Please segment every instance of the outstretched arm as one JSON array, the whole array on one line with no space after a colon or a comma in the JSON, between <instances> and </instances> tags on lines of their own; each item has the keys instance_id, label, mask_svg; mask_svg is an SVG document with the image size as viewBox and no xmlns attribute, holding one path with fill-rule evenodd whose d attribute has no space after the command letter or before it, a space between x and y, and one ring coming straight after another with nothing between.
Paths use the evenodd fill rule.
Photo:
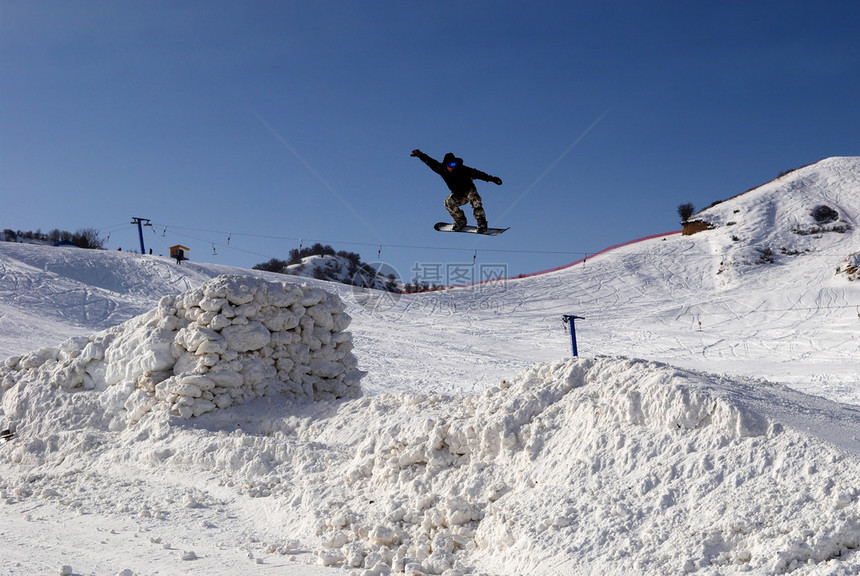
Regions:
<instances>
[{"instance_id":1,"label":"outstretched arm","mask_svg":"<svg viewBox=\"0 0 860 576\"><path fill-rule=\"evenodd\" d=\"M411 156L417 157L430 167L434 172L440 173L443 167L441 163L432 158L419 150L420 149L416 149L412 151Z\"/></svg>"},{"instance_id":2,"label":"outstretched arm","mask_svg":"<svg viewBox=\"0 0 860 576\"><path fill-rule=\"evenodd\" d=\"M484 181L491 182L497 185L502 185L502 180L498 177L492 176L484 172L474 168L470 168L471 172L471 179L479 179Z\"/></svg>"}]
</instances>

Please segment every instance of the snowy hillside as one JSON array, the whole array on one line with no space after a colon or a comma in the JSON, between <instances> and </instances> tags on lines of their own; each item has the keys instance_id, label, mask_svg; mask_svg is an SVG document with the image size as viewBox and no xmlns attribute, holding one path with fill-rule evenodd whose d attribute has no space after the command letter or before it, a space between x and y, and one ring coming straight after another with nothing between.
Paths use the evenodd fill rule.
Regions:
<instances>
[{"instance_id":1,"label":"snowy hillside","mask_svg":"<svg viewBox=\"0 0 860 576\"><path fill-rule=\"evenodd\" d=\"M0 568L9 574L340 574L733 574L857 574L860 565L860 285L855 279L860 249L860 158L833 158L809 166L696 214L713 228L690 236L674 234L625 245L553 273L445 291L400 295L315 280L130 254L0 243L0 357L0 425L16 435L0 447L0 493L4 518ZM580 359L572 358L561 315L576 314Z\"/></svg>"},{"instance_id":2,"label":"snowy hillside","mask_svg":"<svg viewBox=\"0 0 860 576\"><path fill-rule=\"evenodd\" d=\"M402 291L404 284L394 277L388 277L363 262L359 267L354 262L337 255L316 255L302 258L300 263L287 266L283 273L297 276L347 284L351 286L369 287L377 290Z\"/></svg>"},{"instance_id":3,"label":"snowy hillside","mask_svg":"<svg viewBox=\"0 0 860 576\"><path fill-rule=\"evenodd\" d=\"M694 217L720 230L709 234L715 249L724 255L718 273L725 274L724 282L751 266L767 263L788 264L792 258L803 256L821 257L831 251L854 247L855 254L842 254L841 262L856 255L857 244L842 237L853 238L857 227L856 216L860 207L860 198L853 175L853 162L842 159L832 159L787 174L772 182L705 210Z\"/></svg>"}]
</instances>

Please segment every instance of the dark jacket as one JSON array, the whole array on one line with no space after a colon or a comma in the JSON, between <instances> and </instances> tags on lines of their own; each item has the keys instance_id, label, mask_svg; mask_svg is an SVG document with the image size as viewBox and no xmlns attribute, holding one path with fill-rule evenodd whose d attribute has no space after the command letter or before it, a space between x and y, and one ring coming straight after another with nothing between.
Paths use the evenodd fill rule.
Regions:
<instances>
[{"instance_id":1,"label":"dark jacket","mask_svg":"<svg viewBox=\"0 0 860 576\"><path fill-rule=\"evenodd\" d=\"M489 182L493 182L498 179L474 168L463 165L460 158L457 166L451 171L442 163L441 163L422 152L417 154L417 157L430 167L431 169L442 177L454 197L465 197L474 187L473 179L477 179ZM452 159L454 155L449 153ZM445 155L447 160L449 155Z\"/></svg>"}]
</instances>

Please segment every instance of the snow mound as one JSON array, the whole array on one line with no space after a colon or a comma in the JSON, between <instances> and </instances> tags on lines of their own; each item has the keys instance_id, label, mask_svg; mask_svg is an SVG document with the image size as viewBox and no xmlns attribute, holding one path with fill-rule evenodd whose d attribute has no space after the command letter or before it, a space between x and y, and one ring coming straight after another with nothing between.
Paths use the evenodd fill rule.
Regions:
<instances>
[{"instance_id":1,"label":"snow mound","mask_svg":"<svg viewBox=\"0 0 860 576\"><path fill-rule=\"evenodd\" d=\"M671 367L637 361L604 358L595 360L568 360L538 365L512 380L459 404L447 399L409 398L400 410L411 417L367 434L349 466L345 477L358 491L316 525L322 542L321 563L361 567L357 558L389 559L394 572L441 574L466 569L466 555L497 560L507 573L533 573L560 551L569 527L575 525L597 559L602 543L623 534L608 535L613 523L595 522L594 514L632 515L642 521L648 509L673 507L682 479L696 476L692 468L707 469L706 464L682 464L689 453L715 445L737 443L775 432L768 420L738 404L730 395L719 393ZM624 480L639 485L604 491L599 487L635 474L641 466L641 478ZM674 453L665 470L656 469L648 462L664 451ZM709 488L717 488L722 479L716 477ZM376 516L369 525L356 520ZM694 521L684 512L684 521Z\"/></svg>"},{"instance_id":2,"label":"snow mound","mask_svg":"<svg viewBox=\"0 0 860 576\"><path fill-rule=\"evenodd\" d=\"M74 337L58 346L7 359L0 367L2 387L2 415L12 423L40 416L28 413L41 407L34 399L56 389L91 391L105 414L110 415L114 427L135 423L152 410L163 410L186 419L272 393L316 400L358 396L360 375L352 348L352 335L345 330L351 321L339 297L314 287L279 283L243 276L220 276L179 296L164 296L156 309L114 328L87 337Z\"/></svg>"},{"instance_id":3,"label":"snow mound","mask_svg":"<svg viewBox=\"0 0 860 576\"><path fill-rule=\"evenodd\" d=\"M188 507L212 508L225 497L225 488L236 491L236 510L265 510L264 545L269 554L292 555L297 550L312 550L316 564L353 569L355 574L578 574L785 573L850 573L860 567L855 550L860 547L860 458L792 424L791 416L802 415L802 425L833 423L849 438L860 435L856 409L813 398L767 382L740 380L679 369L665 364L611 357L544 362L476 396L458 397L393 394L313 403L273 404L260 400L229 410L212 411L193 421L170 418L164 410L141 420L136 426L102 434L86 427L69 434L68 422L83 410L30 396L34 406L58 419L35 435L24 429L4 453L9 461L28 465L28 473L0 480L0 493L9 504L45 497L83 512L159 518ZM120 478L136 491L154 474L175 496L169 504L153 493L142 502L132 499L118 509L113 497L104 501L94 486L110 486ZM208 485L188 479L210 478Z\"/></svg>"},{"instance_id":4,"label":"snow mound","mask_svg":"<svg viewBox=\"0 0 860 576\"><path fill-rule=\"evenodd\" d=\"M327 513L320 509L317 530L322 542L321 563L368 567L387 557L394 572L438 574L465 573L470 564L510 574L569 573L603 573L622 564L645 573L675 574L720 566L730 569L780 571L801 563L825 562L860 545L860 514L854 482L860 478L856 457L845 462L836 450L787 431L744 401L744 385L655 363L614 358L567 360L535 366L513 380L458 404L446 399L415 398L396 409L410 416L366 435L345 472L353 492ZM385 399L367 401L370 408L381 413ZM689 533L704 535L690 542Z\"/></svg>"},{"instance_id":5,"label":"snow mound","mask_svg":"<svg viewBox=\"0 0 860 576\"><path fill-rule=\"evenodd\" d=\"M246 421L243 437L193 439L187 451L177 452L175 438L164 438L164 448L149 445L147 454L169 454L157 460L161 466L194 467L226 476L253 497L271 498L268 508L281 510L278 520L282 535L316 541L318 564L367 570L360 574L465 574L477 569L503 574L616 573L620 564L648 574L673 574L715 569L779 572L804 563L826 563L860 546L860 512L856 484L860 477L858 459L807 435L796 433L759 409L774 401L814 416L803 395L765 382L732 381L645 361L604 357L563 360L539 365L479 395L463 398L394 394L330 404L322 412L261 420L259 433Z\"/></svg>"}]
</instances>

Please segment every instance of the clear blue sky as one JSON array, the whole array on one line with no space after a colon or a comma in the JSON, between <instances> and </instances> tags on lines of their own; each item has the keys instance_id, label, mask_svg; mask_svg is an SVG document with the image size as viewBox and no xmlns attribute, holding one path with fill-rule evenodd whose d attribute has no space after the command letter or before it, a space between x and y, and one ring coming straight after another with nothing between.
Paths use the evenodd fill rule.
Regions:
<instances>
[{"instance_id":1,"label":"clear blue sky","mask_svg":"<svg viewBox=\"0 0 860 576\"><path fill-rule=\"evenodd\" d=\"M772 1L549 2L459 1L85 2L0 0L0 228L35 230L95 228L109 238L107 248L140 249L132 217L149 218L156 225L145 235L146 247L163 254L172 243L189 246L191 259L249 267L316 241L359 254L366 261L384 260L409 281L415 268L424 277L437 265L502 264L512 276L558 266L617 243L680 228L676 206L691 201L698 209L772 179L782 171L834 155L860 155L860 3ZM512 228L494 239L434 232L433 222L449 219L441 203L447 194L443 181L409 153L415 147L439 159L450 150L470 165L503 178L504 186L478 182L490 224Z\"/></svg>"}]
</instances>

